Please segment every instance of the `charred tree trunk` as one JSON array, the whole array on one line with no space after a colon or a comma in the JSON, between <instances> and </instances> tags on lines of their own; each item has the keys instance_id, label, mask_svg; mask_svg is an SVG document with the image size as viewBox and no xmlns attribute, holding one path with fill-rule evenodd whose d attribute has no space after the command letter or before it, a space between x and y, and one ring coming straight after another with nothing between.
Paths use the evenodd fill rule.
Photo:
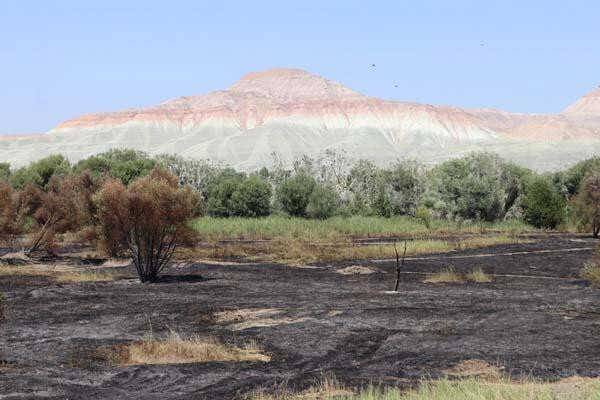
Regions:
<instances>
[{"instance_id":1,"label":"charred tree trunk","mask_svg":"<svg viewBox=\"0 0 600 400\"><path fill-rule=\"evenodd\" d=\"M404 264L407 248L407 242L405 239L404 244L404 248L401 263L400 261L399 254L397 248L396 243L394 243L394 247L396 258L396 281L394 289L395 292L397 292L399 287L400 280L401 268Z\"/></svg>"}]
</instances>

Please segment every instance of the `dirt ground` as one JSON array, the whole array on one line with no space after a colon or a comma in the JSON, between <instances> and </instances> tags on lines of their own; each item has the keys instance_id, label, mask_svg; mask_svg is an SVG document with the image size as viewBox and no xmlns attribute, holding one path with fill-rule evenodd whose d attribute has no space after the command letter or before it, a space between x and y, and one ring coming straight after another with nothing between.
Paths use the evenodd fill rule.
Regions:
<instances>
[{"instance_id":1,"label":"dirt ground","mask_svg":"<svg viewBox=\"0 0 600 400\"><path fill-rule=\"evenodd\" d=\"M327 265L291 266L235 263L191 263L174 266L160 284L144 285L136 281L130 267L117 267L113 269L132 277L112 282L56 283L44 276L0 276L0 290L6 302L6 320L0 326L0 398L122 399L233 399L258 388L270 388L284 383L291 388L303 389L325 373L333 373L342 383L357 387L371 382L408 387L424 377L435 377L470 360L483 360L511 376L531 375L544 379L557 379L571 375L600 376L600 292L577 277L583 264L591 255L597 241L579 236L549 235L530 243L407 258L399 293L390 293L395 280L395 262L389 260L357 261ZM217 362L202 364L132 366L116 366L97 356L99 349L140 339L151 332L158 337L171 329L183 335L213 335L233 344L256 340L272 358L271 362ZM423 284L427 274L452 266L457 272L467 272L479 267L495 278L492 283ZM83 260L67 256L55 262L75 268L97 268L102 260Z\"/></svg>"}]
</instances>

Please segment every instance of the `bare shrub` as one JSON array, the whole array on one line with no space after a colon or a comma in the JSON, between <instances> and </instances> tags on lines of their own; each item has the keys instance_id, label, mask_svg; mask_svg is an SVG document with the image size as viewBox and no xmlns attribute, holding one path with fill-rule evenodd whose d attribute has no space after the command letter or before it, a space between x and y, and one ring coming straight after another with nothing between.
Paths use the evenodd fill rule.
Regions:
<instances>
[{"instance_id":1,"label":"bare shrub","mask_svg":"<svg viewBox=\"0 0 600 400\"><path fill-rule=\"evenodd\" d=\"M142 282L155 282L161 272L168 264L177 246L188 241L193 234L193 230L187 224L194 216L198 197L189 187L178 188L177 178L168 172L161 169L154 169L150 175L137 180L127 189L114 182L106 182L98 194L97 199L99 220L105 241L118 238L118 244L124 246L132 258ZM108 243L107 247L116 243Z\"/></svg>"}]
</instances>

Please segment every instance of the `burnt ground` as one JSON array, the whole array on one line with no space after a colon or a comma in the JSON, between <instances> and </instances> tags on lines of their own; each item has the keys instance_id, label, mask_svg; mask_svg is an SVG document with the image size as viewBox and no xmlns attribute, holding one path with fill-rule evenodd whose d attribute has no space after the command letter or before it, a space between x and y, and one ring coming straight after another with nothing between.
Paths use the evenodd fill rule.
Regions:
<instances>
[{"instance_id":1,"label":"burnt ground","mask_svg":"<svg viewBox=\"0 0 600 400\"><path fill-rule=\"evenodd\" d=\"M394 285L395 261L341 263L304 268L276 265L214 265L197 263L173 267L164 282L145 286L130 278L112 282L58 284L44 277L0 277L0 291L5 297L7 318L0 328L0 398L137 399L231 399L258 387L270 387L286 382L288 387L304 388L329 371L347 385L361 386L371 382L403 386L414 384L422 377L434 377L463 360L478 359L499 366L508 376L532 375L542 379L557 379L571 375L600 376L600 292L578 278L579 271L597 243L592 239L565 235L538 237L535 243L502 246L407 259L398 294L385 293ZM271 363L241 362L219 362L200 364L136 366L115 366L96 356L97 349L139 339L148 334L150 322L155 336L172 329L184 335L215 335L230 343L257 340L272 357ZM493 283L423 284L424 274L450 266L465 272L477 267L496 275ZM342 275L334 271L355 264L368 265L380 272L367 275ZM237 319L215 319L215 312L238 311Z\"/></svg>"}]
</instances>

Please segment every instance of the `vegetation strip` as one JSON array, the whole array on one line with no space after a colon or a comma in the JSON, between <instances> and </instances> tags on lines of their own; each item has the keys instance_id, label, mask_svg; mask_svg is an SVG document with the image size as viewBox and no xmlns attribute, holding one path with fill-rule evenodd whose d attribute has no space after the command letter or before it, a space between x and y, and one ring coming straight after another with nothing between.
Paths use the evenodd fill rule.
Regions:
<instances>
[{"instance_id":1,"label":"vegetation strip","mask_svg":"<svg viewBox=\"0 0 600 400\"><path fill-rule=\"evenodd\" d=\"M425 260L448 259L455 259L478 258L501 256L525 255L532 254L539 254L550 253L565 252L588 251L595 249L592 247L584 247L580 248L559 249L541 250L537 250L521 252L499 253L490 253L470 255L456 256L442 256L420 257L407 257L406 259L407 261L414 260ZM373 259L375 260L370 260L371 262L382 263L386 262L393 261L393 259Z\"/></svg>"}]
</instances>

